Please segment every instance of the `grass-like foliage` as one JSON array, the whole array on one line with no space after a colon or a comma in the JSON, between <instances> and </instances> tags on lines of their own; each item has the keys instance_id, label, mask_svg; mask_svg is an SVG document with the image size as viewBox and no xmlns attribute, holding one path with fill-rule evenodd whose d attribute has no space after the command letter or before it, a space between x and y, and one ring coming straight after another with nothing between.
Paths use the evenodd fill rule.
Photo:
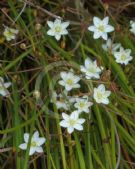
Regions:
<instances>
[{"instance_id":1,"label":"grass-like foliage","mask_svg":"<svg viewBox=\"0 0 135 169\"><path fill-rule=\"evenodd\" d=\"M130 0L126 1L121 1L81 0L2 0L0 3L1 10L0 21L0 169L88 169L135 169L135 63L135 24L134 20L135 2Z\"/></svg>"}]
</instances>

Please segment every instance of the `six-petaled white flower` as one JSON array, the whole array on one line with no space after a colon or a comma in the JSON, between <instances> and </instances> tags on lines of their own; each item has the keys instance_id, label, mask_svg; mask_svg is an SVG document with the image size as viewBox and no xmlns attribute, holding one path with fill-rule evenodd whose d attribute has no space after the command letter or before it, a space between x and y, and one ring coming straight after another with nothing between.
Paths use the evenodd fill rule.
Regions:
<instances>
[{"instance_id":1,"label":"six-petaled white flower","mask_svg":"<svg viewBox=\"0 0 135 169\"><path fill-rule=\"evenodd\" d=\"M71 23L67 22L63 22L59 19L57 19L53 22L51 21L47 21L47 23L50 28L47 32L48 35L53 36L57 39L55 40L60 40L61 36L63 35L67 35L68 33L67 29L66 29L69 25Z\"/></svg>"},{"instance_id":2,"label":"six-petaled white flower","mask_svg":"<svg viewBox=\"0 0 135 169\"><path fill-rule=\"evenodd\" d=\"M1 76L0 79L0 95L5 96L9 95L9 91L6 89L11 86L11 82L8 82L4 83L4 80Z\"/></svg>"},{"instance_id":3,"label":"six-petaled white flower","mask_svg":"<svg viewBox=\"0 0 135 169\"><path fill-rule=\"evenodd\" d=\"M120 50L121 51L115 52L114 51L114 56L116 60L117 63L123 64L127 65L129 62L130 61L134 58L131 56L131 49L125 49L121 47Z\"/></svg>"},{"instance_id":4,"label":"six-petaled white flower","mask_svg":"<svg viewBox=\"0 0 135 169\"><path fill-rule=\"evenodd\" d=\"M78 99L74 105L74 106L78 111L80 114L82 112L89 113L90 110L89 109L93 104L93 103L88 101L88 97L87 96L83 96L83 97Z\"/></svg>"},{"instance_id":5,"label":"six-petaled white flower","mask_svg":"<svg viewBox=\"0 0 135 169\"><path fill-rule=\"evenodd\" d=\"M100 75L103 69L102 67L98 67L97 64L97 63L95 60L94 62L88 58L86 59L85 60L85 65L80 67L82 72L84 72L86 77L86 79L93 79L91 78L99 79L100 77Z\"/></svg>"},{"instance_id":6,"label":"six-petaled white flower","mask_svg":"<svg viewBox=\"0 0 135 169\"><path fill-rule=\"evenodd\" d=\"M109 17L105 17L102 21L100 18L96 17L94 17L93 20L94 25L93 26L89 26L88 29L90 31L94 32L93 38L96 39L100 38L101 37L105 40L109 39L108 38L108 33L114 31L114 27L108 24L109 20Z\"/></svg>"},{"instance_id":7,"label":"six-petaled white flower","mask_svg":"<svg viewBox=\"0 0 135 169\"><path fill-rule=\"evenodd\" d=\"M29 155L32 155L37 152L38 153L42 153L43 152L43 148L41 146L45 143L46 139L43 137L39 137L39 132L37 131L35 132L34 133L31 139L30 148ZM25 143L19 145L19 148L23 150L27 150L28 146L29 139L30 137L29 133L25 133L24 135L24 139Z\"/></svg>"},{"instance_id":8,"label":"six-petaled white flower","mask_svg":"<svg viewBox=\"0 0 135 169\"><path fill-rule=\"evenodd\" d=\"M113 43L111 39L108 39L105 44L102 45L103 50L108 52L112 52L110 53L115 54L113 53L117 51L121 48L119 47L122 47L120 43Z\"/></svg>"},{"instance_id":9,"label":"six-petaled white flower","mask_svg":"<svg viewBox=\"0 0 135 169\"><path fill-rule=\"evenodd\" d=\"M63 119L60 123L60 127L61 126L65 128L67 128L68 133L70 133L71 134L74 130L75 129L80 131L83 130L83 126L82 125L85 121L85 119L81 118L79 118L79 114L78 111L75 111L70 114L72 115L68 115L64 113L62 113L62 116L64 120Z\"/></svg>"},{"instance_id":10,"label":"six-petaled white flower","mask_svg":"<svg viewBox=\"0 0 135 169\"><path fill-rule=\"evenodd\" d=\"M110 91L106 91L105 86L102 84L101 84L96 88L94 88L94 92L93 97L97 103L102 103L107 105L108 103L109 105L109 101L108 97L110 96L111 92Z\"/></svg>"},{"instance_id":11,"label":"six-petaled white flower","mask_svg":"<svg viewBox=\"0 0 135 169\"><path fill-rule=\"evenodd\" d=\"M135 36L135 21L130 21L130 27L131 25L130 32L132 32Z\"/></svg>"},{"instance_id":12,"label":"six-petaled white flower","mask_svg":"<svg viewBox=\"0 0 135 169\"><path fill-rule=\"evenodd\" d=\"M61 72L60 75L62 79L62 80L59 81L59 84L65 87L65 90L69 91L75 88L80 88L80 85L77 83L80 81L80 77L76 75L75 76L73 72Z\"/></svg>"},{"instance_id":13,"label":"six-petaled white flower","mask_svg":"<svg viewBox=\"0 0 135 169\"><path fill-rule=\"evenodd\" d=\"M11 41L11 40L16 38L16 34L17 35L19 31L16 29L11 28L7 27L6 27L3 34L5 37L7 41Z\"/></svg>"}]
</instances>

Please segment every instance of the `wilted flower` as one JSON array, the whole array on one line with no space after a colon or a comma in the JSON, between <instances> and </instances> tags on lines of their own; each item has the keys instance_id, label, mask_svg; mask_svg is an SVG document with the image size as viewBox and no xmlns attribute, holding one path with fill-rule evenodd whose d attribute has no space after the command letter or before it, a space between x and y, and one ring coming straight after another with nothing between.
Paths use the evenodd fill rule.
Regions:
<instances>
[{"instance_id":1,"label":"wilted flower","mask_svg":"<svg viewBox=\"0 0 135 169\"><path fill-rule=\"evenodd\" d=\"M94 32L93 38L96 39L100 38L101 37L105 40L109 39L108 38L108 33L114 31L114 27L108 24L109 20L109 17L105 17L102 21L100 18L96 17L94 17L93 20L94 25L93 26L89 26L88 29L90 31Z\"/></svg>"},{"instance_id":2,"label":"wilted flower","mask_svg":"<svg viewBox=\"0 0 135 169\"><path fill-rule=\"evenodd\" d=\"M135 21L130 21L130 27L131 25L130 32L132 32L135 36Z\"/></svg>"},{"instance_id":3,"label":"wilted flower","mask_svg":"<svg viewBox=\"0 0 135 169\"><path fill-rule=\"evenodd\" d=\"M88 58L86 59L85 60L85 65L80 67L82 72L84 72L86 77L86 79L93 79L91 78L99 79L100 77L100 75L103 69L102 67L98 67L97 64L97 63L95 60L94 62Z\"/></svg>"},{"instance_id":4,"label":"wilted flower","mask_svg":"<svg viewBox=\"0 0 135 169\"><path fill-rule=\"evenodd\" d=\"M69 22L63 22L59 19L57 19L53 22L51 21L47 21L47 23L50 28L51 29L47 31L47 34L51 36L53 36L57 39L55 40L60 40L61 36L63 35L67 35L68 33L69 32L65 29L69 26Z\"/></svg>"},{"instance_id":5,"label":"wilted flower","mask_svg":"<svg viewBox=\"0 0 135 169\"><path fill-rule=\"evenodd\" d=\"M105 44L102 45L103 50L105 51L112 52L110 53L114 54L114 52L118 51L119 48L120 50L121 44L119 43L112 43L112 40L110 39L108 39Z\"/></svg>"},{"instance_id":6,"label":"wilted flower","mask_svg":"<svg viewBox=\"0 0 135 169\"><path fill-rule=\"evenodd\" d=\"M58 94L54 91L52 94L51 102L52 102L56 105L57 109L61 109L68 110L69 108L69 106L66 100L66 98L64 98L62 94Z\"/></svg>"},{"instance_id":7,"label":"wilted flower","mask_svg":"<svg viewBox=\"0 0 135 169\"><path fill-rule=\"evenodd\" d=\"M31 139L30 148L29 155L33 155L35 152L40 153L44 152L43 151L43 148L40 146L47 140L43 137L39 137L39 132L38 131L34 132L34 133ZM24 135L24 139L25 143L19 145L19 148L23 150L27 150L28 147L29 137L30 136L29 133L25 133Z\"/></svg>"},{"instance_id":8,"label":"wilted flower","mask_svg":"<svg viewBox=\"0 0 135 169\"><path fill-rule=\"evenodd\" d=\"M6 27L3 34L5 37L7 41L11 41L11 40L16 38L16 34L17 35L19 31L16 29L11 28L7 27Z\"/></svg>"},{"instance_id":9,"label":"wilted flower","mask_svg":"<svg viewBox=\"0 0 135 169\"><path fill-rule=\"evenodd\" d=\"M80 88L80 85L77 83L80 81L80 77L76 75L75 76L73 72L61 72L60 75L62 79L62 80L59 81L59 84L65 87L65 90L69 91L75 88Z\"/></svg>"},{"instance_id":10,"label":"wilted flower","mask_svg":"<svg viewBox=\"0 0 135 169\"><path fill-rule=\"evenodd\" d=\"M64 113L62 113L62 116L64 120L63 119L60 123L60 127L61 126L65 128L67 128L68 133L72 133L74 130L75 129L81 131L79 130L83 130L83 126L82 125L85 121L85 119L81 118L79 118L79 114L78 111L75 111L70 114L72 115L68 115Z\"/></svg>"},{"instance_id":11,"label":"wilted flower","mask_svg":"<svg viewBox=\"0 0 135 169\"><path fill-rule=\"evenodd\" d=\"M131 53L131 49L125 49L121 47L120 50L121 51L115 52L114 51L114 56L116 60L117 63L123 64L127 65L129 62L130 61L134 58L130 55Z\"/></svg>"},{"instance_id":12,"label":"wilted flower","mask_svg":"<svg viewBox=\"0 0 135 169\"><path fill-rule=\"evenodd\" d=\"M8 82L4 83L4 80L1 76L0 79L0 95L5 96L9 95L9 93L7 89L10 85L11 87L11 82Z\"/></svg>"},{"instance_id":13,"label":"wilted flower","mask_svg":"<svg viewBox=\"0 0 135 169\"><path fill-rule=\"evenodd\" d=\"M106 87L102 84L101 84L96 88L94 88L94 92L93 96L96 102L98 103L109 104L109 100L108 97L110 96L111 92L110 91L106 91L105 88Z\"/></svg>"}]
</instances>

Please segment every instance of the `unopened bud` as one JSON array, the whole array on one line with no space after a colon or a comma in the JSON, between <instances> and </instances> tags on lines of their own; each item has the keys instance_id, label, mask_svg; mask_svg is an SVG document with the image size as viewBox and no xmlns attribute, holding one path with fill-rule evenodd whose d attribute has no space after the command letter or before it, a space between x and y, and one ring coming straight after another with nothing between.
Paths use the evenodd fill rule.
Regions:
<instances>
[{"instance_id":1,"label":"unopened bud","mask_svg":"<svg viewBox=\"0 0 135 169\"><path fill-rule=\"evenodd\" d=\"M37 90L36 89L33 93L33 96L37 99L41 98L40 97L40 92Z\"/></svg>"},{"instance_id":2,"label":"unopened bud","mask_svg":"<svg viewBox=\"0 0 135 169\"><path fill-rule=\"evenodd\" d=\"M26 48L26 44L25 43L21 43L20 46L21 49L25 50Z\"/></svg>"},{"instance_id":3,"label":"unopened bud","mask_svg":"<svg viewBox=\"0 0 135 169\"><path fill-rule=\"evenodd\" d=\"M39 23L38 22L35 26L36 31L39 31L40 30L42 25Z\"/></svg>"}]
</instances>

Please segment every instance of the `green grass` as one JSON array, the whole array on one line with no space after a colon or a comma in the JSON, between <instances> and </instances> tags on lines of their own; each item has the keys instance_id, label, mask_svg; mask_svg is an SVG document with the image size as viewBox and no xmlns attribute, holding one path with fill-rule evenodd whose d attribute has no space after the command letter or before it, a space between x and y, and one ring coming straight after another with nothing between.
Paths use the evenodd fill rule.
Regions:
<instances>
[{"instance_id":1,"label":"green grass","mask_svg":"<svg viewBox=\"0 0 135 169\"><path fill-rule=\"evenodd\" d=\"M0 28L1 33L4 29L2 24L18 29L19 33L16 40L8 42L5 39L4 42L2 33L0 38L0 62L2 66L0 69L0 76L12 82L12 86L10 90L11 95L7 98L0 97L0 169L5 169L9 168L18 169L45 169L113 169L131 169L135 168L135 112L135 89L134 76L135 71L134 67L135 63L135 58L126 66L122 66L116 62L113 56L103 51L101 47L103 40L93 40L92 34L85 29L85 24L90 25L93 16L80 5L81 0L77 0L75 4L67 4L63 10L61 5L65 2L60 0L54 1L45 0L35 1L31 1L34 5L27 5L18 18L19 13L24 6L23 2L8 0L7 4L2 4L2 7L8 8L8 14L2 12ZM61 117L62 111L58 111L55 105L50 104L51 94L54 89L61 89L57 82L60 77L59 75L62 70L68 70L71 68L75 69L76 74L80 74L79 66L82 65L87 57L97 59L100 64L104 66L104 77L99 80L89 80L81 79L82 87L80 93L86 92L92 96L93 87L100 83L104 83L108 89L113 90L110 99L110 104L106 106L95 103L92 107L90 115L86 114L83 116L86 120L83 132L76 131L70 136L65 129L61 128L59 124ZM46 138L46 143L43 145L44 153L31 156L28 155L29 148L26 152L17 147L24 142L23 135L26 131L32 135L35 130L38 130L41 136ZM46 22L48 20L54 20L55 15L62 16L64 20L70 20L71 23L69 31L69 35L64 37L61 41L57 42L53 37L49 37L46 33L48 29ZM132 55L135 56L135 41L129 32L127 23L127 28L123 26L125 23L121 23L121 32L116 31L114 38L117 42L121 42L124 47L132 49ZM97 1L95 1L101 10L99 11L94 9L97 16L103 18L104 14L104 7ZM39 90L42 98L36 99L33 94L35 90ZM114 17L110 21L115 27L119 23L119 19ZM36 31L36 24L41 23L41 29ZM83 19L83 22L76 13L79 12ZM110 76L105 77L109 69L111 73ZM113 84L117 86L117 90L112 89ZM21 48L22 43L26 44L26 48ZM52 13L48 13L43 9L46 9ZM128 20L125 15L123 19Z\"/></svg>"}]
</instances>

